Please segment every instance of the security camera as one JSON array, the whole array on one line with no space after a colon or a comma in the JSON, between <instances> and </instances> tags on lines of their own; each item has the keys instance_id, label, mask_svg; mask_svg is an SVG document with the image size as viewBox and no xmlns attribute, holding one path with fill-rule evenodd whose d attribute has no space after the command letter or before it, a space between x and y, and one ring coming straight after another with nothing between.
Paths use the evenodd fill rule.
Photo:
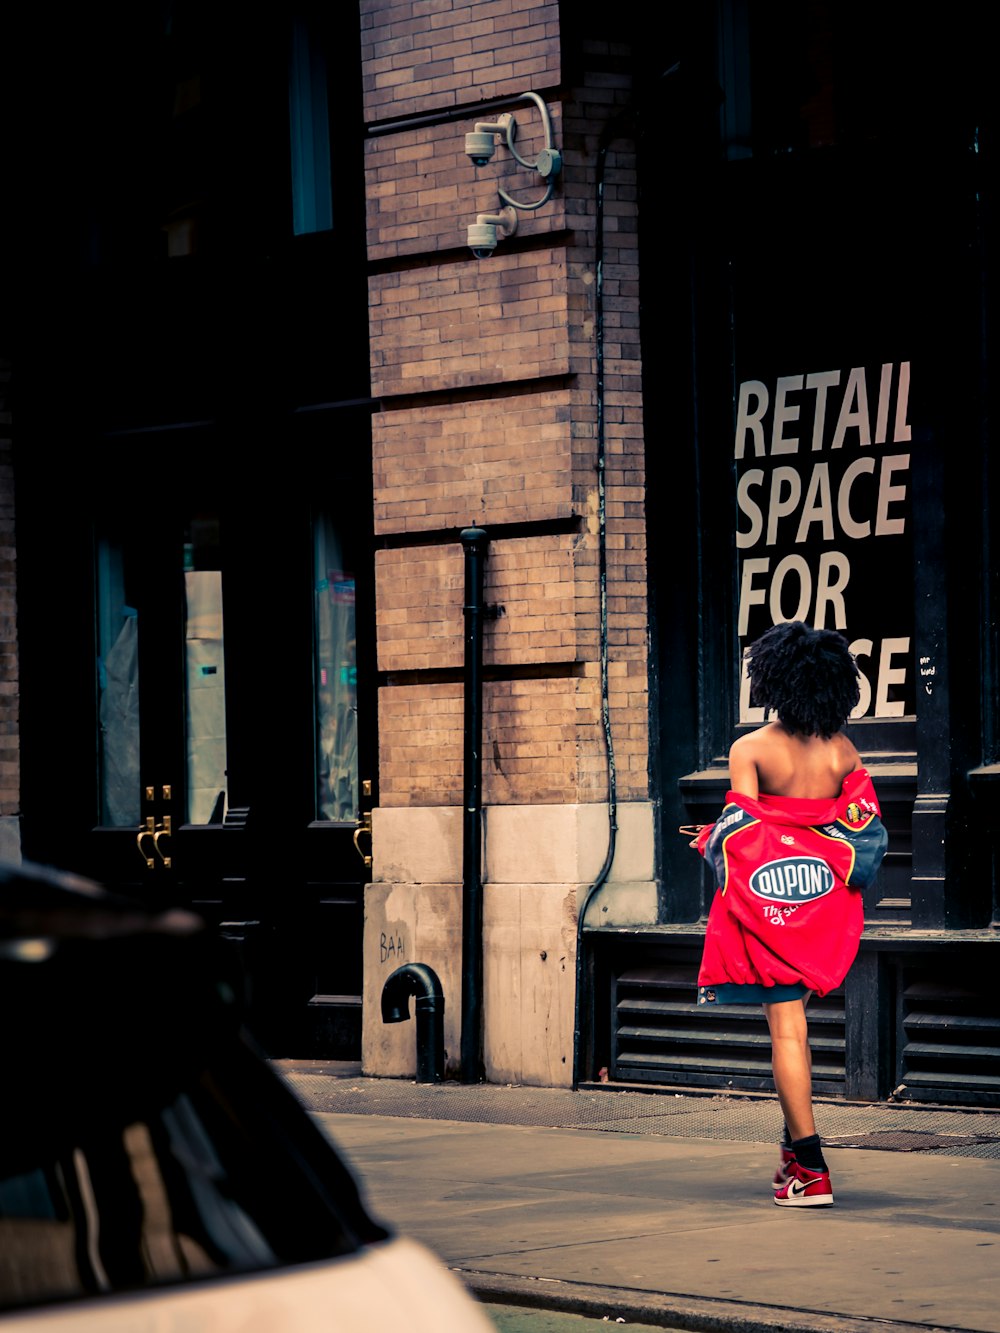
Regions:
<instances>
[{"instance_id":1,"label":"security camera","mask_svg":"<svg viewBox=\"0 0 1000 1333\"><path fill-rule=\"evenodd\" d=\"M467 231L467 242L475 258L481 260L491 256L497 245L497 230L496 225L477 221L477 223L469 225Z\"/></svg>"},{"instance_id":2,"label":"security camera","mask_svg":"<svg viewBox=\"0 0 1000 1333\"><path fill-rule=\"evenodd\" d=\"M512 115L505 113L498 117L496 123L484 122L476 122L473 132L467 133L465 137L465 152L476 167L485 166L492 158L496 149L496 137L504 134L510 147L516 130L516 123Z\"/></svg>"},{"instance_id":3,"label":"security camera","mask_svg":"<svg viewBox=\"0 0 1000 1333\"><path fill-rule=\"evenodd\" d=\"M496 214L478 214L474 224L469 224L467 231L467 243L474 257L479 260L490 258L499 240L515 234L517 227L517 216L513 208L506 207Z\"/></svg>"},{"instance_id":4,"label":"security camera","mask_svg":"<svg viewBox=\"0 0 1000 1333\"><path fill-rule=\"evenodd\" d=\"M470 132L465 135L465 152L471 159L474 165L478 167L486 165L491 159L495 151L496 145L493 132Z\"/></svg>"}]
</instances>

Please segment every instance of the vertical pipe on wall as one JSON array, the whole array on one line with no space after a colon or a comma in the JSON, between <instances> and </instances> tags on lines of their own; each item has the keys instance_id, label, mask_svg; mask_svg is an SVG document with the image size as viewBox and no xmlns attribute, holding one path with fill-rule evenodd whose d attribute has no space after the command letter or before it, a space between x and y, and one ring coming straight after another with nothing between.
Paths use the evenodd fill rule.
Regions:
<instances>
[{"instance_id":1,"label":"vertical pipe on wall","mask_svg":"<svg viewBox=\"0 0 1000 1333\"><path fill-rule=\"evenodd\" d=\"M596 285L595 306L595 339L597 406L597 455L595 464L598 484L599 615L601 702L608 780L608 844L604 863L598 875L586 891L578 910L576 939L574 1020L572 1086L577 1089L581 1076L582 1012L584 977L584 924L590 902L608 878L615 856L617 833L617 783L615 754L610 716L608 652L606 461L605 416L603 270L604 258L604 190L607 152L612 140L613 128L609 127L600 143L597 185L595 250Z\"/></svg>"},{"instance_id":2,"label":"vertical pipe on wall","mask_svg":"<svg viewBox=\"0 0 1000 1333\"><path fill-rule=\"evenodd\" d=\"M465 557L464 623L465 627L464 690L462 965L461 1025L461 1080L466 1083L483 1081L482 1000L483 970L483 894L481 872L482 798L482 658L484 564L488 540L485 530L474 526L461 531Z\"/></svg>"}]
</instances>

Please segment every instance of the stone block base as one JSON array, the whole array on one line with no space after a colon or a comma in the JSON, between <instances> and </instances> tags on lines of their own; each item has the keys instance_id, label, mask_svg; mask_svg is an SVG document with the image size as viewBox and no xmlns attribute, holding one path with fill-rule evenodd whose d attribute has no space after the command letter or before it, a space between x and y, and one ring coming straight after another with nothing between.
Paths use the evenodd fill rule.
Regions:
<instances>
[{"instance_id":1,"label":"stone block base","mask_svg":"<svg viewBox=\"0 0 1000 1333\"><path fill-rule=\"evenodd\" d=\"M600 805L494 807L483 812L483 1053L487 1081L532 1086L570 1087L573 1081L578 919L583 910L587 926L653 924L657 915L652 806L637 802L619 806L615 854L607 881L593 894L590 888L602 870L608 847L608 810ZM365 891L362 1063L366 1076L415 1077L417 1067L415 1006L411 997L409 1021L385 1024L381 1016L381 997L386 981L399 966L417 962L434 971L444 994L443 1031L446 1079L461 1077L462 913L462 811L451 807L375 810L373 826L374 881Z\"/></svg>"}]
</instances>

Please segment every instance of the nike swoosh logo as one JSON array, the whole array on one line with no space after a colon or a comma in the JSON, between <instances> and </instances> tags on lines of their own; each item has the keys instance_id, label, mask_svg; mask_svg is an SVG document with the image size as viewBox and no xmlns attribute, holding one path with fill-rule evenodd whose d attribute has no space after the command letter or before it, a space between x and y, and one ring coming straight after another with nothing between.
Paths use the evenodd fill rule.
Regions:
<instances>
[{"instance_id":1,"label":"nike swoosh logo","mask_svg":"<svg viewBox=\"0 0 1000 1333\"><path fill-rule=\"evenodd\" d=\"M797 1197L803 1194L806 1190L811 1182L804 1182L796 1178L790 1182L788 1192L790 1197Z\"/></svg>"}]
</instances>

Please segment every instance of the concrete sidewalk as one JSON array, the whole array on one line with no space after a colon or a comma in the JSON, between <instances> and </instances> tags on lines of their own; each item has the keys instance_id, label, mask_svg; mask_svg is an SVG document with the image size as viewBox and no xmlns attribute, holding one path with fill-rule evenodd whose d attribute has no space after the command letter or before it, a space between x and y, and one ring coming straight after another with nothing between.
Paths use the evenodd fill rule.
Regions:
<instances>
[{"instance_id":1,"label":"concrete sidewalk","mask_svg":"<svg viewBox=\"0 0 1000 1333\"><path fill-rule=\"evenodd\" d=\"M274 1065L344 1154L363 1182L371 1208L382 1220L426 1243L484 1299L687 1329L847 1333L880 1320L882 1333L916 1327L1000 1332L1000 1113L902 1106L817 1103L817 1117L833 1179L837 1204L828 1210L778 1209L770 1199L780 1113L773 1099L601 1090L526 1089L366 1079L336 1067L300 1066L278 1060Z\"/></svg>"}]
</instances>

